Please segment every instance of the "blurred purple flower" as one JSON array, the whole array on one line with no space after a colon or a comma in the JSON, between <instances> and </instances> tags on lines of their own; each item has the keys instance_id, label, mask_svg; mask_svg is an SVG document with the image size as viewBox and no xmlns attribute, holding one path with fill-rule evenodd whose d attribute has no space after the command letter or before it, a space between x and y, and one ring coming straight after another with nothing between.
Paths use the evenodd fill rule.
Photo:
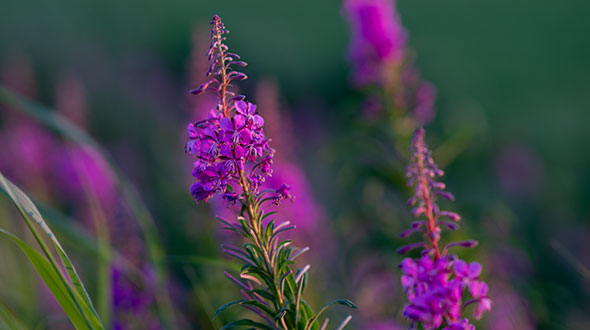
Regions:
<instances>
[{"instance_id":1,"label":"blurred purple flower","mask_svg":"<svg viewBox=\"0 0 590 330\"><path fill-rule=\"evenodd\" d=\"M355 294L355 301L363 308L359 310L361 321L361 328L369 330L399 330L404 329L394 319L395 311L392 311L391 306L398 304L398 295L394 294L400 291L399 279L389 271L389 266L385 264L382 256L374 254L369 256L363 256L360 260L356 262L349 280L351 288Z\"/></svg>"},{"instance_id":2,"label":"blurred purple flower","mask_svg":"<svg viewBox=\"0 0 590 330\"><path fill-rule=\"evenodd\" d=\"M54 136L43 127L37 124L16 109L0 105L2 112L3 126L0 132L0 148L5 156L0 158L0 169L6 175L33 192L38 198L52 200L48 190L52 168L50 159L57 147ZM6 88L25 97L33 99L36 97L36 91L34 69L27 56L21 53L14 53L3 61L0 71L1 81Z\"/></svg>"},{"instance_id":3,"label":"blurred purple flower","mask_svg":"<svg viewBox=\"0 0 590 330\"><path fill-rule=\"evenodd\" d=\"M129 279L127 274L118 266L111 267L111 275L113 290L113 294L112 299L114 315L113 328L120 330L144 329L149 330L157 330L162 329L161 325L158 319L151 309L154 303L155 291L154 293L155 280L152 268L148 267L141 269L141 277L134 280Z\"/></svg>"},{"instance_id":4,"label":"blurred purple flower","mask_svg":"<svg viewBox=\"0 0 590 330\"><path fill-rule=\"evenodd\" d=\"M487 328L491 329L512 330L531 330L537 328L533 321L531 314L530 307L526 301L514 291L514 289L502 282L492 282L491 285L494 291L494 308L490 313L486 320Z\"/></svg>"},{"instance_id":5,"label":"blurred purple flower","mask_svg":"<svg viewBox=\"0 0 590 330\"><path fill-rule=\"evenodd\" d=\"M114 329L161 329L159 322L151 310L154 302L154 284L152 267L143 260L143 243L139 237L136 228L127 220L119 216L120 206L115 175L106 161L99 152L90 147L64 143L61 149L54 153L54 185L71 205L78 218L85 220L87 228L94 229L100 222L90 199L95 198L109 230L111 243L118 249L126 260L138 268L142 273L140 277L130 281L123 267L115 263L111 265L112 287L111 295L114 315L113 324ZM73 76L69 75L57 85L57 109L60 114L75 122L82 129L87 129L86 99L83 86L80 80Z\"/></svg>"},{"instance_id":6,"label":"blurred purple flower","mask_svg":"<svg viewBox=\"0 0 590 330\"><path fill-rule=\"evenodd\" d=\"M344 9L351 25L352 31L352 39L349 54L355 68L355 81L361 85L381 81L382 69L383 65L391 65L401 60L404 55L406 39L405 32L394 9L395 4L394 0L347 0L344 4Z\"/></svg>"},{"instance_id":7,"label":"blurred purple flower","mask_svg":"<svg viewBox=\"0 0 590 330\"><path fill-rule=\"evenodd\" d=\"M436 89L430 82L421 82L419 72L413 65L412 59L407 48L407 34L402 25L394 0L345 0L343 7L347 18L351 26L351 40L349 50L349 56L354 69L354 82L360 87L379 87L383 90L384 94L369 95L364 107L366 118L375 119L377 115L382 114L384 106L392 107L396 116L407 115L409 120L410 130L404 129L409 134L413 128L423 125L431 121L435 115L435 107Z\"/></svg>"},{"instance_id":8,"label":"blurred purple flower","mask_svg":"<svg viewBox=\"0 0 590 330\"><path fill-rule=\"evenodd\" d=\"M499 179L500 187L510 195L518 197L525 197L535 193L538 189L542 181L542 175L541 162L534 152L530 147L523 144L513 144L502 150L496 162L496 172Z\"/></svg>"},{"instance_id":9,"label":"blurred purple flower","mask_svg":"<svg viewBox=\"0 0 590 330\"><path fill-rule=\"evenodd\" d=\"M55 139L47 130L28 120L24 120L19 122L7 122L0 135L0 147L4 155L11 155L0 158L0 168L6 175L23 184L29 189L42 195L46 190L49 183L48 180L51 174L50 160L55 149L57 148Z\"/></svg>"},{"instance_id":10,"label":"blurred purple flower","mask_svg":"<svg viewBox=\"0 0 590 330\"><path fill-rule=\"evenodd\" d=\"M475 326L469 323L469 319L465 318L464 319L454 322L450 324L442 330L475 330Z\"/></svg>"},{"instance_id":11,"label":"blurred purple flower","mask_svg":"<svg viewBox=\"0 0 590 330\"><path fill-rule=\"evenodd\" d=\"M430 122L434 118L435 114L434 104L436 97L436 89L433 84L428 82L424 82L417 88L416 92L414 110L413 116L416 121L419 125L423 125Z\"/></svg>"},{"instance_id":12,"label":"blurred purple flower","mask_svg":"<svg viewBox=\"0 0 590 330\"><path fill-rule=\"evenodd\" d=\"M56 109L58 109L61 114L80 127L85 129L88 125L88 121L86 92L83 82L78 76L71 74L67 74L59 82L56 92Z\"/></svg>"},{"instance_id":13,"label":"blurred purple flower","mask_svg":"<svg viewBox=\"0 0 590 330\"><path fill-rule=\"evenodd\" d=\"M257 87L256 98L259 104L259 108L266 119L265 130L272 139L273 146L281 152L273 157L273 167L272 176L266 178L263 188L270 189L280 186L285 182L289 182L292 195L297 196L292 202L283 203L276 209L288 220L299 229L292 233L298 241L319 252L305 257L310 258L316 257L323 260L330 257L334 249L333 242L333 234L326 222L324 210L315 197L308 177L300 163L299 148L290 115L286 108L281 104L278 83L273 80L263 80Z\"/></svg>"}]
</instances>

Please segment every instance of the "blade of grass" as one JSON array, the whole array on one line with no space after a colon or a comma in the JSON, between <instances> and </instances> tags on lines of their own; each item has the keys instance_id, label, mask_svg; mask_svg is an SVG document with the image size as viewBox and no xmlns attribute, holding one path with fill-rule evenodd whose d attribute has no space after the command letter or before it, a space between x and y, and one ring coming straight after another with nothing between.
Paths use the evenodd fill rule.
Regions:
<instances>
[{"instance_id":1,"label":"blade of grass","mask_svg":"<svg viewBox=\"0 0 590 330\"><path fill-rule=\"evenodd\" d=\"M104 329L101 322L82 282L79 277L75 268L71 262L65 251L33 203L24 192L6 178L0 173L0 186L6 191L9 198L16 207L45 255L51 266L53 267L87 322L91 329ZM33 221L52 242L68 275L68 279L62 273L54 257L34 225ZM73 290L68 281L68 280L72 282Z\"/></svg>"},{"instance_id":2,"label":"blade of grass","mask_svg":"<svg viewBox=\"0 0 590 330\"><path fill-rule=\"evenodd\" d=\"M0 325L3 325L2 324L10 330L24 330L26 329L24 325L19 321L14 313L4 304L0 302Z\"/></svg>"},{"instance_id":3,"label":"blade of grass","mask_svg":"<svg viewBox=\"0 0 590 330\"><path fill-rule=\"evenodd\" d=\"M106 256L106 258L98 258L98 274L97 297L99 314L107 328L110 328L110 314L111 308L112 286L110 273L111 267L110 259L111 253L111 249L109 228L106 215L98 198L90 180L87 170L84 166L78 163L74 163L77 175L80 179L87 203L90 207L91 215L97 237L98 247L100 255ZM71 157L73 150L68 150L68 153ZM86 153L86 150L81 151ZM72 156L70 159L74 159Z\"/></svg>"},{"instance_id":4,"label":"blade of grass","mask_svg":"<svg viewBox=\"0 0 590 330\"><path fill-rule=\"evenodd\" d=\"M0 228L0 233L13 240L28 258L44 281L74 326L78 329L93 329L88 320L86 320L80 308L68 289L66 284L64 284L56 270L49 261L33 248L11 233Z\"/></svg>"},{"instance_id":5,"label":"blade of grass","mask_svg":"<svg viewBox=\"0 0 590 330\"><path fill-rule=\"evenodd\" d=\"M585 280L590 281L590 269L583 264L572 254L556 240L552 239L550 242L551 247L563 257Z\"/></svg>"},{"instance_id":6,"label":"blade of grass","mask_svg":"<svg viewBox=\"0 0 590 330\"><path fill-rule=\"evenodd\" d=\"M219 319L220 318L214 318L208 317L214 313L214 309L210 303L211 300L207 297L205 289L199 284L195 270L191 267L185 266L184 271L191 284L196 301L199 306L198 310L205 317L198 317L201 321L201 326L205 329L216 330L222 327L223 325Z\"/></svg>"},{"instance_id":7,"label":"blade of grass","mask_svg":"<svg viewBox=\"0 0 590 330\"><path fill-rule=\"evenodd\" d=\"M79 145L91 147L100 153L112 169L117 179L118 186L128 206L135 217L147 244L150 259L155 268L156 286L156 300L161 319L164 324L165 328L174 328L174 313L166 285L167 281L167 273L165 268L164 251L158 237L155 222L145 204L141 199L136 189L119 168L105 149L84 131L53 111L42 105L19 96L0 86L0 101L5 103L26 114Z\"/></svg>"}]
</instances>

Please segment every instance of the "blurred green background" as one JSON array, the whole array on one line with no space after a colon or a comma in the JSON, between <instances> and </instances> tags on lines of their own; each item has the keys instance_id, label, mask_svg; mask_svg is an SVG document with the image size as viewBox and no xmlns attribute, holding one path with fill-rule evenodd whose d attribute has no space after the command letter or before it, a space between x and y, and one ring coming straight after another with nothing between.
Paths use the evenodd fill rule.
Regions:
<instances>
[{"instance_id":1,"label":"blurred green background","mask_svg":"<svg viewBox=\"0 0 590 330\"><path fill-rule=\"evenodd\" d=\"M493 273L492 251L503 246L514 248L524 254L526 261L518 262L509 281L524 301L527 317L537 329L587 329L590 325L590 280L580 267L590 267L590 148L590 110L590 2L578 0L542 1L523 0L478 2L462 0L433 1L419 0L399 0L397 5L423 78L431 81L438 90L436 118L427 128L433 148L452 138L454 148L438 151L447 173L446 182L459 201L453 206L465 216L463 226L480 242L479 255L486 265L484 272ZM56 80L67 71L80 76L86 86L91 114L91 133L111 151L137 185L153 211L169 255L216 255L217 243L206 234L194 239L184 231L193 221L215 226L202 205L194 206L187 189L190 174L182 163L182 140L187 112L188 79L187 66L191 50L191 33L195 27L206 27L212 14L220 14L229 30L228 45L250 64L244 71L251 78L239 85L253 100L255 82L268 76L277 79L284 104L293 117L295 136L299 145L314 147L297 149L313 188L336 228L343 217L339 203L348 198L356 199L359 210L370 205L361 195L337 190L342 172L330 148L343 148L336 137L349 129L361 96L350 87L350 67L346 60L349 28L343 17L340 1L86 1L25 1L3 0L0 6L0 61L14 54L26 54L33 64L37 79L38 101L53 106ZM220 269L201 268L203 285L229 287L223 279L215 279ZM391 217L391 229L383 229L392 236L409 222L404 217ZM393 254L397 243L376 243L384 255ZM339 234L343 251L354 248L343 229ZM330 275L344 283L351 265L335 269L342 274ZM217 307L224 299L213 297L212 306ZM515 187L512 182L523 178L524 183ZM189 316L187 324L199 324ZM401 259L392 255L392 265Z\"/></svg>"}]
</instances>

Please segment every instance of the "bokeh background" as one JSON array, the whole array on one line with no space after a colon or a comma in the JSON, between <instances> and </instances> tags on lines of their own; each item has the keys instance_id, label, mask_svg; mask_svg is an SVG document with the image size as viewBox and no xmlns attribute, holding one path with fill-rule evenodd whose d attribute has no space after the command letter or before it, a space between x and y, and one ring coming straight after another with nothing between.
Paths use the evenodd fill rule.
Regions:
<instances>
[{"instance_id":1,"label":"bokeh background","mask_svg":"<svg viewBox=\"0 0 590 330\"><path fill-rule=\"evenodd\" d=\"M407 326L400 314L404 304L397 266L402 258L394 252L404 242L396 236L412 219L401 200L410 196L400 183L389 156L367 158L350 139L372 143L357 123L362 120L363 95L350 81L352 70L347 58L350 29L339 1L62 1L2 1L0 8L0 62L3 68L3 86L21 93L13 82L25 80L26 96L51 108L58 108L59 90L79 90L85 101L87 130L110 152L151 210L166 254L169 288L180 328L213 329L209 318L218 306L240 295L221 272L232 265L220 252L219 241L227 237L216 229L212 206L194 204L189 193L191 160L183 154L186 122L195 119L194 100L187 91L198 86L193 56L213 14L219 14L229 29L228 46L250 64L243 71L250 77L238 87L254 102L278 109L283 124L290 133L289 142L282 141L292 162L297 164L307 186L301 191L316 203L317 226L300 234L312 247L312 282L308 298L316 308L333 298L348 297L361 307L353 316L353 329L402 329ZM436 116L426 127L428 140L446 173L445 181L458 200L449 206L463 215L461 235L479 240L480 247L463 253L466 259L482 261L495 303L493 312L477 325L483 329L587 329L590 325L590 154L589 150L590 94L590 4L585 1L498 0L494 2L398 0L397 7L422 77L437 87ZM49 295L37 281L35 272L8 242L1 242L0 299L31 325L46 328L67 327L59 310L32 302ZM14 150L29 149L26 142L16 148L9 138L12 107L0 105L3 140L0 155L3 173L33 197L84 228L73 207L65 207L28 175L12 175L9 169ZM61 236L79 264L84 282L93 287L94 257L80 249L70 236ZM17 218L3 201L1 225L18 231ZM220 317L222 323L241 312L235 309ZM347 311L334 310L333 317L345 316ZM62 143L52 130L40 127ZM71 78L75 85L62 85Z\"/></svg>"}]
</instances>

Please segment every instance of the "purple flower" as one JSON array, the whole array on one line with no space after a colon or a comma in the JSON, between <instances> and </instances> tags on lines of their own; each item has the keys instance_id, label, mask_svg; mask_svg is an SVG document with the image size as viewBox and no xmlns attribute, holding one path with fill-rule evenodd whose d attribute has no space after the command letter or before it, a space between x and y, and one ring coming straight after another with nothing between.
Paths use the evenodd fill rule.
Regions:
<instances>
[{"instance_id":1,"label":"purple flower","mask_svg":"<svg viewBox=\"0 0 590 330\"><path fill-rule=\"evenodd\" d=\"M162 329L160 322L152 310L155 300L155 294L154 290L155 286L154 272L152 268L148 267L144 267L140 271L141 279L130 279L120 266L115 266L111 267L112 291L112 300L114 316L113 325L114 329L128 330L140 328L142 329L157 330Z\"/></svg>"},{"instance_id":2,"label":"purple flower","mask_svg":"<svg viewBox=\"0 0 590 330\"><path fill-rule=\"evenodd\" d=\"M475 326L469 323L469 319L465 318L461 320L450 324L442 330L475 330Z\"/></svg>"},{"instance_id":3,"label":"purple flower","mask_svg":"<svg viewBox=\"0 0 590 330\"><path fill-rule=\"evenodd\" d=\"M350 48L350 57L355 67L356 75L356 81L361 84L371 83L381 81L380 77L382 66L389 65L401 60L404 55L406 39L405 32L400 23L400 19L394 9L394 1L386 0L347 0L344 5L344 9L351 24L352 30L352 40Z\"/></svg>"},{"instance_id":4,"label":"purple flower","mask_svg":"<svg viewBox=\"0 0 590 330\"><path fill-rule=\"evenodd\" d=\"M211 63L207 73L208 81L191 92L197 94L209 90L215 90L218 96L217 110L211 111L207 119L187 125L188 141L185 147L187 153L196 156L193 168L193 175L197 180L190 188L191 193L196 201L207 201L216 193L222 194L227 202L232 204L240 201L243 194L256 193L262 182L272 174L272 159L274 150L270 148L263 129L264 120L258 113L254 104L244 101L239 97L227 98L235 94L229 90L231 81L235 79L245 79L245 75L231 70L230 65L245 66L244 62L238 60L240 56L228 52L222 36L227 32L219 17L215 16L212 22L212 41L208 54ZM249 184L251 191L244 191L245 182Z\"/></svg>"},{"instance_id":5,"label":"purple flower","mask_svg":"<svg viewBox=\"0 0 590 330\"><path fill-rule=\"evenodd\" d=\"M121 208L115 175L102 155L94 149L85 146L63 145L54 155L54 173L60 188L78 217L86 220L87 228L95 228L97 220L96 206L98 206L110 231L110 241L123 256L139 270L141 274L132 274L139 278L131 278L128 264L124 267L117 262L111 265L112 291L113 327L117 329L133 329L138 328L154 330L162 328L152 309L155 298L155 287L153 269L143 261L143 244L136 229L128 219L120 217ZM58 110L60 114L73 120L84 130L86 122L85 95L78 79L71 78L60 84L57 93ZM91 193L98 203L94 206L88 201Z\"/></svg>"},{"instance_id":6,"label":"purple flower","mask_svg":"<svg viewBox=\"0 0 590 330\"><path fill-rule=\"evenodd\" d=\"M486 319L486 324L488 329L517 330L527 330L538 329L532 317L530 307L527 301L517 294L513 288L502 281L492 283L491 286L494 290L494 308Z\"/></svg>"},{"instance_id":7,"label":"purple flower","mask_svg":"<svg viewBox=\"0 0 590 330\"><path fill-rule=\"evenodd\" d=\"M39 125L9 106L3 104L0 111L1 115L2 128L0 132L0 149L4 155L0 157L0 168L2 172L38 195L47 195L52 172L51 163L52 156L57 148L57 142L52 134L43 127ZM0 75L1 83L8 89L23 96L34 99L36 95L35 75L33 67L26 54L18 53L10 54L1 62Z\"/></svg>"},{"instance_id":8,"label":"purple flower","mask_svg":"<svg viewBox=\"0 0 590 330\"><path fill-rule=\"evenodd\" d=\"M469 283L469 291L476 301L474 302L476 306L475 305L474 315L476 319L481 319L484 311L491 311L491 299L487 296L488 290L488 286L485 282L477 280L473 280L473 281Z\"/></svg>"},{"instance_id":9,"label":"purple flower","mask_svg":"<svg viewBox=\"0 0 590 330\"><path fill-rule=\"evenodd\" d=\"M495 165L499 184L502 189L511 196L518 197L528 197L532 196L539 191L539 187L543 184L543 174L542 163L533 149L525 144L514 144L506 147L501 151Z\"/></svg>"},{"instance_id":10,"label":"purple flower","mask_svg":"<svg viewBox=\"0 0 590 330\"><path fill-rule=\"evenodd\" d=\"M282 200L287 199L293 200L294 196L290 193L291 186L284 184L282 186L277 189L276 189L275 193L273 197L274 203L278 206Z\"/></svg>"},{"instance_id":11,"label":"purple flower","mask_svg":"<svg viewBox=\"0 0 590 330\"><path fill-rule=\"evenodd\" d=\"M57 148L57 144L54 138L48 131L32 122L26 120L21 122L8 122L0 134L0 147L4 155L10 155L10 157L0 157L0 169L6 174L25 185L29 189L35 190L42 194L49 184L52 172L51 163L52 156Z\"/></svg>"},{"instance_id":12,"label":"purple flower","mask_svg":"<svg viewBox=\"0 0 590 330\"><path fill-rule=\"evenodd\" d=\"M435 114L434 104L436 97L436 89L433 84L427 82L423 82L417 89L415 93L415 101L413 117L419 125L423 125L428 123L434 118Z\"/></svg>"},{"instance_id":13,"label":"purple flower","mask_svg":"<svg viewBox=\"0 0 590 330\"><path fill-rule=\"evenodd\" d=\"M264 124L264 120L256 111L256 105L248 102L240 101L236 101L236 108L237 118L243 118L243 121L247 127L256 131L259 131Z\"/></svg>"},{"instance_id":14,"label":"purple flower","mask_svg":"<svg viewBox=\"0 0 590 330\"><path fill-rule=\"evenodd\" d=\"M352 63L354 71L354 82L360 87L380 87L379 92L371 94L365 101L364 109L365 115L369 120L383 114L383 108L387 105L393 108L388 110L396 120L404 120L404 126L408 125L405 120L414 127L420 126L429 122L434 118L435 112L434 106L436 95L436 89L431 83L421 81L419 72L413 65L413 60L411 56L407 56L407 36L406 32L401 24L394 0L346 0L342 6L351 26L351 40L349 50L349 57Z\"/></svg>"},{"instance_id":15,"label":"purple flower","mask_svg":"<svg viewBox=\"0 0 590 330\"><path fill-rule=\"evenodd\" d=\"M472 280L478 277L481 273L482 267L478 262L472 262L468 265L465 261L459 260L454 263L453 269L459 279L465 278L467 281Z\"/></svg>"},{"instance_id":16,"label":"purple flower","mask_svg":"<svg viewBox=\"0 0 590 330\"><path fill-rule=\"evenodd\" d=\"M467 305L475 304L474 317L480 319L484 311L489 311L491 307L487 284L480 279L482 268L478 262L467 263L455 256L447 254L448 248L455 246L472 247L478 244L472 240L448 243L442 251L439 247L442 229L441 224L450 229L456 229L455 223L447 223L442 218L458 221L461 217L454 212L442 211L436 202L436 195L451 199L452 195L444 190L445 184L435 179L443 173L434 162L431 152L425 144L425 131L421 128L414 133L411 148L411 162L407 169L408 184L415 186L415 192L407 204L414 206L413 216L425 219L414 222L404 237L416 231L422 231L425 235L426 243L414 243L400 249L404 252L414 247L425 246L421 257L414 259L405 257L400 266L402 273L401 282L410 303L404 309L403 315L414 323L420 323L425 330L436 329L446 324L445 329L476 329L466 318L462 318L462 312ZM466 291L472 298L466 302L461 301Z\"/></svg>"},{"instance_id":17,"label":"purple flower","mask_svg":"<svg viewBox=\"0 0 590 330\"><path fill-rule=\"evenodd\" d=\"M291 241L282 238L284 232L296 228L287 220L269 218L274 212L266 212L265 203L272 202L276 204L283 199L293 199L289 186L284 184L277 189L260 189L272 172L274 150L270 148L263 130L264 121L258 113L254 104L243 101L244 97L237 97L229 90L231 79L246 79L244 74L231 70L230 66L245 66L238 55L228 52L228 47L223 43L227 30L217 15L212 19L211 44L208 54L211 63L207 75L209 80L190 93L198 94L207 90L214 90L218 97L217 114L188 126L189 140L186 149L198 159L194 164L193 176L198 180L190 188L195 200L207 200L219 192L228 203L239 203L240 210L237 222L218 217L224 228L239 234L248 241L244 249L224 244L224 252L244 262L239 278L227 272L223 273L239 287L246 299L243 306L256 314L273 328L306 323L305 314L285 313L295 304L295 310L304 311L308 309L301 298L303 285L311 266L307 265L295 272L289 266L295 258L309 249L288 247ZM297 295L284 284L285 280L299 287Z\"/></svg>"},{"instance_id":18,"label":"purple flower","mask_svg":"<svg viewBox=\"0 0 590 330\"><path fill-rule=\"evenodd\" d=\"M194 164L193 175L198 181L191 186L191 192L195 200L209 200L212 195L217 192L224 194L228 192L228 185L238 189L236 184L245 179L258 183L272 173L272 151L268 146L268 141L265 137L262 125L265 121L255 112L256 106L239 100L236 104L236 110L231 117L220 117L216 114L203 121L189 124L187 128L189 139L186 145L187 153L195 155L197 159Z\"/></svg>"}]
</instances>

